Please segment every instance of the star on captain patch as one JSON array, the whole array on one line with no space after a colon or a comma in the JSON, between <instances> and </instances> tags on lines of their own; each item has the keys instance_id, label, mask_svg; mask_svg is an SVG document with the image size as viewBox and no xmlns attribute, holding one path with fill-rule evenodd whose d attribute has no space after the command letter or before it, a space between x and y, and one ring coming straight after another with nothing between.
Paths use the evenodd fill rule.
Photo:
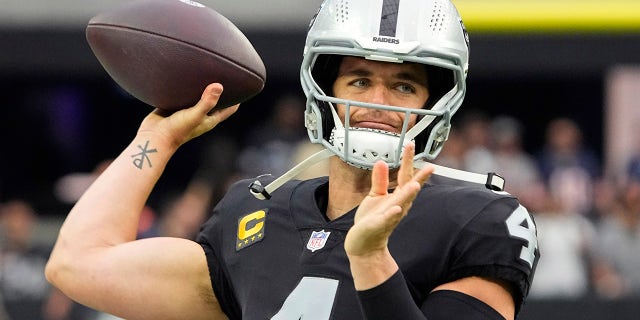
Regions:
<instances>
[{"instance_id":1,"label":"star on captain patch","mask_svg":"<svg viewBox=\"0 0 640 320\"><path fill-rule=\"evenodd\" d=\"M264 239L265 233L265 221L267 209L263 209L243 216L238 220L238 226L236 244L236 252Z\"/></svg>"},{"instance_id":2,"label":"star on captain patch","mask_svg":"<svg viewBox=\"0 0 640 320\"><path fill-rule=\"evenodd\" d=\"M306 246L306 248L313 252L317 250L321 249L324 247L331 232L326 232L323 230L319 231L312 231L312 233Z\"/></svg>"}]
</instances>

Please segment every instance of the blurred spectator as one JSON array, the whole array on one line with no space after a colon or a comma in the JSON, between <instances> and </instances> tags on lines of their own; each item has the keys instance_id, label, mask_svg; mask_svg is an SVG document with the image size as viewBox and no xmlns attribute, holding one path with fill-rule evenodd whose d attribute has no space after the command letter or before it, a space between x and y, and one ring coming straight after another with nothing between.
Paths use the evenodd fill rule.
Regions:
<instances>
[{"instance_id":1,"label":"blurred spectator","mask_svg":"<svg viewBox=\"0 0 640 320\"><path fill-rule=\"evenodd\" d=\"M553 196L565 210L578 213L587 216L592 209L594 181L582 168L576 167L565 167L556 169L549 178L548 184Z\"/></svg>"},{"instance_id":2,"label":"blurred spectator","mask_svg":"<svg viewBox=\"0 0 640 320\"><path fill-rule=\"evenodd\" d=\"M594 152L583 144L582 131L574 121L566 118L558 118L551 121L546 129L545 144L538 157L539 164L544 181L550 186L553 195L565 206L565 210L585 214L590 211L593 191L593 181L600 176L600 163Z\"/></svg>"},{"instance_id":3,"label":"blurred spectator","mask_svg":"<svg viewBox=\"0 0 640 320\"><path fill-rule=\"evenodd\" d=\"M590 292L592 275L590 266L593 253L593 243L595 235L595 228L590 221L578 213L567 211L550 195L548 191L544 190L543 195L532 211L536 222L540 252L542 253L537 267L535 280L530 291L530 299L576 299L584 296Z\"/></svg>"},{"instance_id":4,"label":"blurred spectator","mask_svg":"<svg viewBox=\"0 0 640 320\"><path fill-rule=\"evenodd\" d=\"M277 176L292 168L292 155L301 142L308 140L304 126L304 113L305 107L304 100L298 96L287 94L279 98L274 105L269 119L249 134L245 149L241 151L239 159L241 172L246 177L253 177L264 174L271 174Z\"/></svg>"},{"instance_id":5,"label":"blurred spectator","mask_svg":"<svg viewBox=\"0 0 640 320\"><path fill-rule=\"evenodd\" d=\"M204 141L197 169L189 183L203 183L207 185L211 192L209 202L214 205L221 199L230 185L241 177L238 161L239 154L242 149L234 137L217 134L204 136Z\"/></svg>"},{"instance_id":6,"label":"blurred spectator","mask_svg":"<svg viewBox=\"0 0 640 320\"><path fill-rule=\"evenodd\" d=\"M467 144L460 130L457 126L453 126L449 134L448 139L440 153L433 162L446 167L463 170L465 166L465 157L467 150Z\"/></svg>"},{"instance_id":7,"label":"blurred spectator","mask_svg":"<svg viewBox=\"0 0 640 320\"><path fill-rule=\"evenodd\" d=\"M468 145L467 141L465 139L465 133L459 128L454 125L449 134L448 139L441 152L433 161L433 163L450 168L462 170L466 170L467 151ZM434 174L429 179L429 183L434 184L463 185L468 185L468 182Z\"/></svg>"},{"instance_id":8,"label":"blurred spectator","mask_svg":"<svg viewBox=\"0 0 640 320\"><path fill-rule=\"evenodd\" d=\"M638 154L630 159L629 162L627 170L627 178L630 180L640 180L640 154Z\"/></svg>"},{"instance_id":9,"label":"blurred spectator","mask_svg":"<svg viewBox=\"0 0 640 320\"><path fill-rule=\"evenodd\" d=\"M622 191L618 183L609 177L602 177L593 181L593 196L591 210L587 213L587 217L596 224L600 223L601 219L619 210L619 202L620 194Z\"/></svg>"},{"instance_id":10,"label":"blurred spectator","mask_svg":"<svg viewBox=\"0 0 640 320\"><path fill-rule=\"evenodd\" d=\"M548 124L546 131L544 148L540 154L539 159L542 172L544 178L548 179L556 169L566 167L578 167L584 169L591 179L600 176L600 166L599 161L593 150L584 145L582 130L579 127L573 120L566 118L556 118Z\"/></svg>"},{"instance_id":11,"label":"blurred spectator","mask_svg":"<svg viewBox=\"0 0 640 320\"><path fill-rule=\"evenodd\" d=\"M54 185L54 193L58 201L67 204L74 204L99 175L109 166L113 159L105 159L97 164L91 172L75 172L64 175L57 180Z\"/></svg>"},{"instance_id":12,"label":"blurred spectator","mask_svg":"<svg viewBox=\"0 0 640 320\"><path fill-rule=\"evenodd\" d=\"M534 157L525 151L522 144L523 127L521 123L514 118L506 116L499 116L490 122L490 138L492 150L496 167L494 170L506 180L505 190L513 195L517 196L522 204L529 208L541 200L539 191L543 182Z\"/></svg>"},{"instance_id":13,"label":"blurred spectator","mask_svg":"<svg viewBox=\"0 0 640 320\"><path fill-rule=\"evenodd\" d=\"M466 145L466 149L464 161L464 166L463 170L467 170L472 172L481 173L496 172L497 167L490 144L490 128L489 130L490 121L488 117L483 113L476 111L471 111L464 114L460 122L460 131L463 139Z\"/></svg>"},{"instance_id":14,"label":"blurred spectator","mask_svg":"<svg viewBox=\"0 0 640 320\"><path fill-rule=\"evenodd\" d=\"M51 249L48 245L41 245L33 241L33 234L37 221L37 215L29 203L19 200L12 200L0 206L0 227L2 239L0 250L0 291L3 299L2 303L9 319L24 319L35 320L42 319L51 320L74 319L91 319L93 312L74 303L60 292L49 285L44 276L44 268Z\"/></svg>"},{"instance_id":15,"label":"blurred spectator","mask_svg":"<svg viewBox=\"0 0 640 320\"><path fill-rule=\"evenodd\" d=\"M633 161L629 167L629 179L625 184L621 193L620 206L613 212L603 217L598 230L598 255L601 263L598 267L597 291L603 296L611 298L626 297L640 297L640 239L640 171L636 171L636 165Z\"/></svg>"}]
</instances>

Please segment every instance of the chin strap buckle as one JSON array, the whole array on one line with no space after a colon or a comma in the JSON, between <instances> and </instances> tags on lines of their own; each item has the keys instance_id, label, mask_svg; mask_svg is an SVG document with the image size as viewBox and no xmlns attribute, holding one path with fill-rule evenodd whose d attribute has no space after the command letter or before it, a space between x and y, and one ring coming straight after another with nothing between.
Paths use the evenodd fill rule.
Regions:
<instances>
[{"instance_id":1,"label":"chin strap buckle","mask_svg":"<svg viewBox=\"0 0 640 320\"><path fill-rule=\"evenodd\" d=\"M491 172L487 174L487 178L485 184L486 187L491 190L496 191L504 191L505 181L503 177L499 175L494 172Z\"/></svg>"},{"instance_id":2,"label":"chin strap buckle","mask_svg":"<svg viewBox=\"0 0 640 320\"><path fill-rule=\"evenodd\" d=\"M271 196L264 186L263 187L259 180L256 180L250 184L249 188L252 194L257 198L261 200L267 200L271 198Z\"/></svg>"}]
</instances>

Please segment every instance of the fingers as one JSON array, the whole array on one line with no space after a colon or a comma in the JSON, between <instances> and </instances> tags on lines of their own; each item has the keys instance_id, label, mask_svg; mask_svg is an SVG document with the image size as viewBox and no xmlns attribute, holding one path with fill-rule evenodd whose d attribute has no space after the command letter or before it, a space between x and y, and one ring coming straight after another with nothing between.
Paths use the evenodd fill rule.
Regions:
<instances>
[{"instance_id":1,"label":"fingers","mask_svg":"<svg viewBox=\"0 0 640 320\"><path fill-rule=\"evenodd\" d=\"M205 116L204 120L205 126L211 129L221 122L228 118L238 110L239 104L230 107L219 109L215 109L223 90L223 86L218 83L212 83L206 87L202 94L201 99L194 107L198 112L198 114Z\"/></svg>"},{"instance_id":2,"label":"fingers","mask_svg":"<svg viewBox=\"0 0 640 320\"><path fill-rule=\"evenodd\" d=\"M413 160L415 153L415 143L409 143L404 147L402 160L400 168L398 173L397 180L399 186L401 186L412 180L413 174Z\"/></svg>"},{"instance_id":3,"label":"fingers","mask_svg":"<svg viewBox=\"0 0 640 320\"><path fill-rule=\"evenodd\" d=\"M431 165L427 164L420 170L416 172L414 169L413 165L415 153L415 144L409 142L404 148L403 152L403 156L397 179L399 186L405 185L411 181L417 181L421 186L425 183L433 172L435 168Z\"/></svg>"},{"instance_id":4,"label":"fingers","mask_svg":"<svg viewBox=\"0 0 640 320\"><path fill-rule=\"evenodd\" d=\"M214 108L218 101L223 91L223 86L218 83L212 83L207 86L203 92L200 101L196 104L195 108L205 114L210 112Z\"/></svg>"},{"instance_id":5,"label":"fingers","mask_svg":"<svg viewBox=\"0 0 640 320\"><path fill-rule=\"evenodd\" d=\"M172 145L179 146L194 138L199 136L209 131L236 112L239 106L237 105L231 107L218 110L214 109L223 91L223 86L217 82L209 85L204 89L200 99L194 106L176 111L168 111L156 109L146 117L140 125L139 132L159 132L163 137L168 137Z\"/></svg>"},{"instance_id":6,"label":"fingers","mask_svg":"<svg viewBox=\"0 0 640 320\"><path fill-rule=\"evenodd\" d=\"M386 195L388 191L389 181L389 169L388 164L381 160L375 163L372 172L372 182L370 194L372 196L382 195Z\"/></svg>"},{"instance_id":7,"label":"fingers","mask_svg":"<svg viewBox=\"0 0 640 320\"><path fill-rule=\"evenodd\" d=\"M240 104L239 104L219 110L211 110L214 112L210 112L209 115L215 118L218 123L223 121L230 117L233 114L239 109Z\"/></svg>"},{"instance_id":8,"label":"fingers","mask_svg":"<svg viewBox=\"0 0 640 320\"><path fill-rule=\"evenodd\" d=\"M413 179L418 182L419 182L420 185L423 185L430 177L433 173L435 169L433 165L429 164L427 164L420 170L414 174L414 178Z\"/></svg>"},{"instance_id":9,"label":"fingers","mask_svg":"<svg viewBox=\"0 0 640 320\"><path fill-rule=\"evenodd\" d=\"M218 83L213 83L206 87L203 93L200 101L197 106L200 105L201 111L206 113L209 116L213 117L213 122L216 124L222 122L228 118L238 110L240 104L221 109L215 109L223 90L223 86Z\"/></svg>"},{"instance_id":10,"label":"fingers","mask_svg":"<svg viewBox=\"0 0 640 320\"><path fill-rule=\"evenodd\" d=\"M195 106L186 109L194 109L199 111L199 113L203 114L209 113L216 105L222 93L223 89L222 85L218 83L213 83L204 88L200 99ZM180 111L160 109L156 108L152 113L159 115L164 118L170 116L175 113Z\"/></svg>"},{"instance_id":11,"label":"fingers","mask_svg":"<svg viewBox=\"0 0 640 320\"><path fill-rule=\"evenodd\" d=\"M404 148L402 161L397 178L398 186L393 194L393 202L402 206L404 212L406 212L424 184L433 172L434 168L430 165L426 165L420 170L416 172L414 168L415 143L408 143Z\"/></svg>"}]
</instances>

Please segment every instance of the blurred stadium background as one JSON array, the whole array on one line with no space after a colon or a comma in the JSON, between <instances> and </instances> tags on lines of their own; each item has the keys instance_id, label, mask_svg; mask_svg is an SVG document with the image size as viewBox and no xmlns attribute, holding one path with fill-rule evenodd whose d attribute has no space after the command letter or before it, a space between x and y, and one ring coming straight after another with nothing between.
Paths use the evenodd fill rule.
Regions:
<instances>
[{"instance_id":1,"label":"blurred stadium background","mask_svg":"<svg viewBox=\"0 0 640 320\"><path fill-rule=\"evenodd\" d=\"M467 99L460 111L480 110L490 117L507 114L525 125L523 141L526 152L534 154L544 147L546 125L555 118L566 117L576 122L583 131L584 141L594 150L602 165L603 175L618 177L624 175L626 163L640 148L640 30L640 1L636 0L455 0L471 37L471 56ZM0 135L2 142L0 161L0 202L16 198L26 199L34 206L44 222L37 236L46 240L55 235L56 224L69 208L54 192L56 182L65 175L92 172L98 163L115 155L133 137L139 121L152 109L130 97L113 83L92 54L84 38L84 28L91 17L126 0L0 0ZM253 43L267 66L267 85L262 93L244 105L232 119L216 130L242 145L256 123L269 116L278 97L292 93L302 96L298 76L307 25L321 0L284 0L250 1L200 0L235 22ZM535 299L525 305L522 319L636 319L640 306L640 295L610 300L587 294L577 299ZM174 158L159 185L159 193L187 185L198 167L206 138L188 145ZM640 255L637 247L631 254Z\"/></svg>"}]
</instances>

